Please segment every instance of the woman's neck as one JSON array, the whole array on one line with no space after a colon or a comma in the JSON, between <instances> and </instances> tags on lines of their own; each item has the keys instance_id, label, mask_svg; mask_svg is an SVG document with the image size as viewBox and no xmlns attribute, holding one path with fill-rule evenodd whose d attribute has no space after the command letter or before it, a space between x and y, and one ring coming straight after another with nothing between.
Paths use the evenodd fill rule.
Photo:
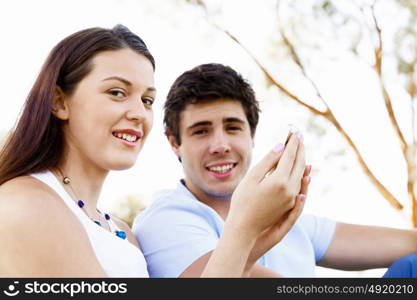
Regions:
<instances>
[{"instance_id":1,"label":"woman's neck","mask_svg":"<svg viewBox=\"0 0 417 300\"><path fill-rule=\"evenodd\" d=\"M55 175L62 181L63 177L67 177L71 180L69 184L64 184L66 189L70 191L75 200L82 200L85 205L83 208L90 215L96 214L97 204L104 181L109 171L98 167L91 162L87 162L73 156L68 155L65 160L58 164L56 170L52 170Z\"/></svg>"}]
</instances>

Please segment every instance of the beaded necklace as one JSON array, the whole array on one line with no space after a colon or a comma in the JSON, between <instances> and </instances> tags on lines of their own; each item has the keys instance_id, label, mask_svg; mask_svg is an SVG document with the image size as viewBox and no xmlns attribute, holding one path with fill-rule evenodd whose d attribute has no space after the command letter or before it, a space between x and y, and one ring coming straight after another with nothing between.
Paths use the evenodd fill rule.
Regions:
<instances>
[{"instance_id":1,"label":"beaded necklace","mask_svg":"<svg viewBox=\"0 0 417 300\"><path fill-rule=\"evenodd\" d=\"M114 225L110 215L106 213L102 213L99 209L96 209L100 216L104 216L104 220L105 219L110 232L114 233L117 236L122 239L126 239L126 237L127 237L125 232L120 230L117 230ZM80 199L76 196L76 194L71 184L71 180L68 176L64 176L60 169L58 167L57 169L60 174L61 175L63 184L69 186L69 187L76 199ZM84 208L85 204L82 200L76 200L72 197L71 196L81 210L83 210L87 217L91 219L94 223L101 227L103 227L102 226L101 222L90 217Z\"/></svg>"}]
</instances>

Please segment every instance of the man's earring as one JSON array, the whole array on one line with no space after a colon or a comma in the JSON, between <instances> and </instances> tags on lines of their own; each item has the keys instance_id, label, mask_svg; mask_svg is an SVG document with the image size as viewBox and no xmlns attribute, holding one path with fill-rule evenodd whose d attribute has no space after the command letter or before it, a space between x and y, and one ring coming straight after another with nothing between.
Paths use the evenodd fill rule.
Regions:
<instances>
[{"instance_id":1,"label":"man's earring","mask_svg":"<svg viewBox=\"0 0 417 300\"><path fill-rule=\"evenodd\" d=\"M180 155L179 157L178 155L178 159L181 164L182 162Z\"/></svg>"}]
</instances>

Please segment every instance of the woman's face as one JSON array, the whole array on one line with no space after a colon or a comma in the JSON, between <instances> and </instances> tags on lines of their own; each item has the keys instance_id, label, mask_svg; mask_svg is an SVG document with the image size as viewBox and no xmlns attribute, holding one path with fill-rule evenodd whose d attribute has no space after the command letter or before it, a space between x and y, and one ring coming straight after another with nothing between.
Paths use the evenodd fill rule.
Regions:
<instances>
[{"instance_id":1,"label":"woman's face","mask_svg":"<svg viewBox=\"0 0 417 300\"><path fill-rule=\"evenodd\" d=\"M71 96L63 95L66 115L60 118L66 120L63 128L67 151L67 158L78 157L83 165L91 164L99 168L107 170L119 170L128 168L134 165L138 154L142 147L151 129L153 121L152 105L155 99L154 76L153 66L147 58L130 49L100 52L92 60L92 71L79 82Z\"/></svg>"}]
</instances>

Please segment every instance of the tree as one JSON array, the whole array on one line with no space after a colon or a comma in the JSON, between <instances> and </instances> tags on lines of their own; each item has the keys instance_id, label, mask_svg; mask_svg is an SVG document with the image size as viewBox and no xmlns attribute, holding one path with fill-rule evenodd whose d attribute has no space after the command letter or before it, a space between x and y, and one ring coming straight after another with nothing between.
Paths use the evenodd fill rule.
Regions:
<instances>
[{"instance_id":1,"label":"tree","mask_svg":"<svg viewBox=\"0 0 417 300\"><path fill-rule=\"evenodd\" d=\"M317 83L318 79L313 66L321 61L349 57L367 65L372 71L373 80L377 81L381 99L384 103L390 126L395 134L406 169L406 186L411 213L412 225L417 228L417 185L415 107L417 91L416 81L417 51L417 4L414 0L382 1L337 1L327 0L305 1L276 1L275 15L277 22L275 35L270 42L274 49L285 48L295 70L304 78L304 85L314 90L315 96L298 95L299 90L290 87L280 79L276 78L270 68L255 54L240 39L217 21L220 9L211 7L203 0L188 0L188 2L203 9L209 23L225 34L243 48L265 76L267 84L274 86L291 100L315 115L326 120L334 126L355 154L358 163L372 184L394 209L403 212L404 207L399 200L381 181L371 169L358 146L332 109L322 92L323 86ZM410 110L408 120L398 118L395 106L407 100ZM326 45L331 39L338 44L339 54L325 49ZM394 89L399 88L393 82L400 83L403 93L393 93ZM401 126L401 122L408 125Z\"/></svg>"},{"instance_id":2,"label":"tree","mask_svg":"<svg viewBox=\"0 0 417 300\"><path fill-rule=\"evenodd\" d=\"M145 197L141 195L127 195L114 203L110 211L113 215L127 223L131 227L136 216L142 211L146 208Z\"/></svg>"}]
</instances>

